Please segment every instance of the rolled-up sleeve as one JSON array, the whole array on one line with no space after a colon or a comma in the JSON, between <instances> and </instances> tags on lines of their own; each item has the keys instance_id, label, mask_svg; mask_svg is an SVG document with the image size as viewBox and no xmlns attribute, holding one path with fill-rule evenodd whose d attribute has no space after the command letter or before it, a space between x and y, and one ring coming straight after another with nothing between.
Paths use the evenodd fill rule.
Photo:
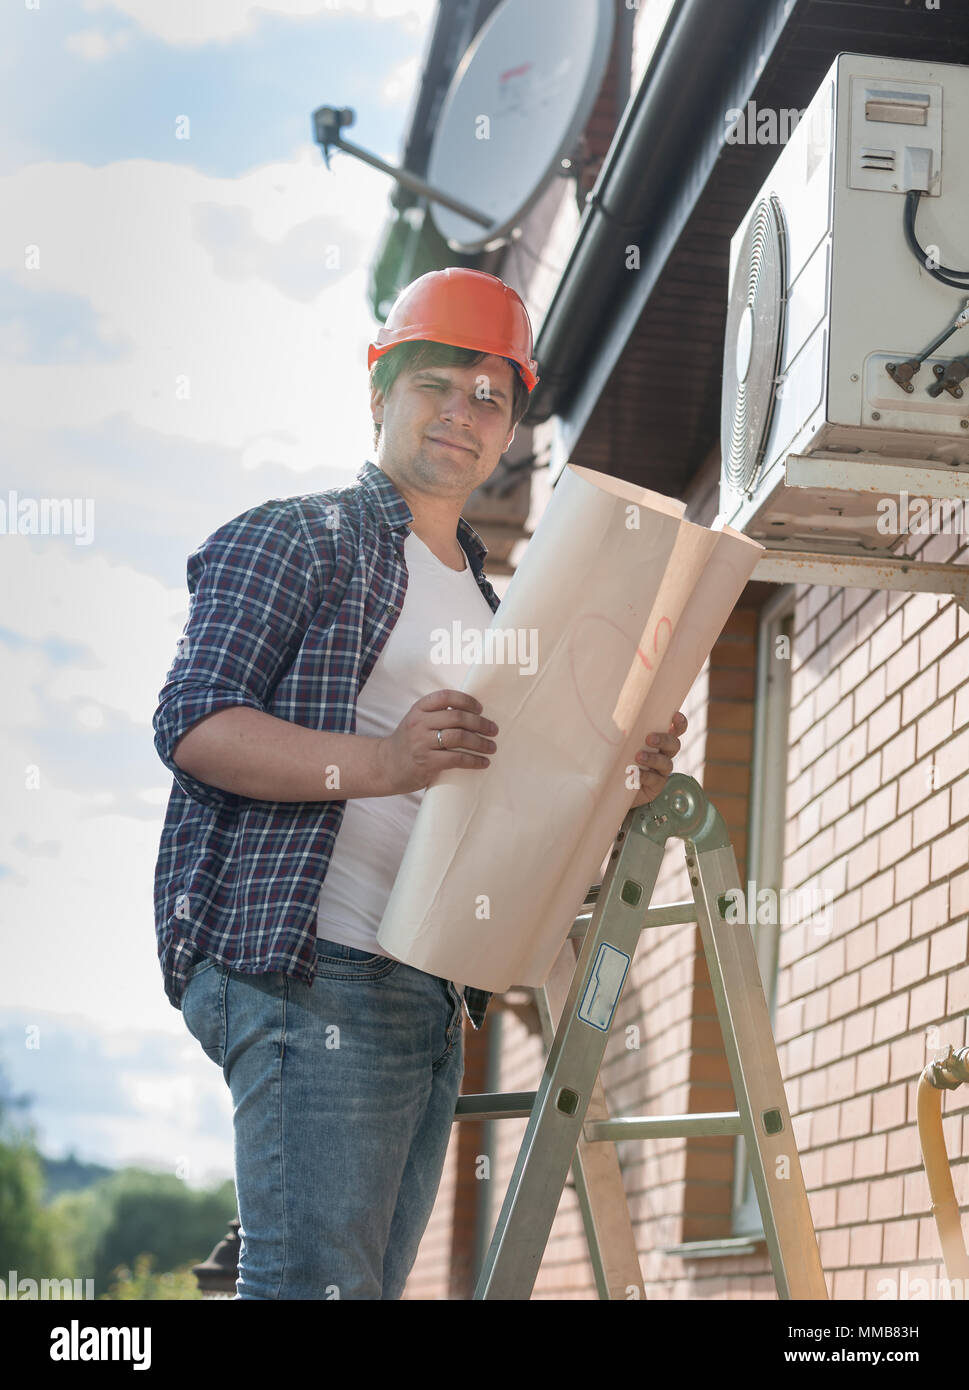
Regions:
<instances>
[{"instance_id":1,"label":"rolled-up sleeve","mask_svg":"<svg viewBox=\"0 0 969 1390\"><path fill-rule=\"evenodd\" d=\"M261 504L218 528L187 560L187 581L190 598L189 615L153 717L154 743L160 758L185 793L215 810L236 808L246 799L193 778L174 763L173 753L181 737L205 716L236 706L247 706L264 712L273 690L295 657L315 609L312 556L298 521L281 500Z\"/></svg>"}]
</instances>

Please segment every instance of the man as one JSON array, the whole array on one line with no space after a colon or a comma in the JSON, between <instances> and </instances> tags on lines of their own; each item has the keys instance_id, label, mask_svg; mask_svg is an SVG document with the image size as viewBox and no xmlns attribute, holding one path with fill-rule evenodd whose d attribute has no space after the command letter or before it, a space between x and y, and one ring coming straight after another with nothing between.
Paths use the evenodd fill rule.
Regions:
<instances>
[{"instance_id":1,"label":"man","mask_svg":"<svg viewBox=\"0 0 969 1390\"><path fill-rule=\"evenodd\" d=\"M422 276L400 294L369 353L377 465L366 461L354 486L267 502L223 525L188 558L189 618L154 717L155 747L175 776L155 874L156 930L166 992L207 1055L220 1066L233 1098L236 1181L242 1242L238 1299L399 1299L435 1201L463 1072L463 1010L481 1028L490 993L412 968L383 951L375 937L424 789L443 769L485 770L500 732L477 701L461 692L465 666L431 664L431 631L451 623L486 628L499 601L481 569L486 549L460 513L468 495L491 475L511 443L536 379L528 312L515 291L484 272L456 267ZM643 755L645 777L636 804L659 795L687 723L680 715Z\"/></svg>"}]
</instances>

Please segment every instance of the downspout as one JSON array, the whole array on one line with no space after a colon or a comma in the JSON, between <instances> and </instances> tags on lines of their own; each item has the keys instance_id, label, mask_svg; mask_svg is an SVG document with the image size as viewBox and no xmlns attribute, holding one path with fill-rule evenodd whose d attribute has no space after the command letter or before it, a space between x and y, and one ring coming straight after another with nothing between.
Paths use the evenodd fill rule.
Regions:
<instances>
[{"instance_id":1,"label":"downspout","mask_svg":"<svg viewBox=\"0 0 969 1390\"><path fill-rule=\"evenodd\" d=\"M962 1231L960 1212L956 1199L944 1139L941 1110L943 1089L954 1089L964 1082L969 1082L969 1046L955 1053L950 1045L946 1051L925 1067L919 1078L917 1089L917 1122L921 1149L931 1197L931 1209L937 1224L947 1276L950 1281L960 1279L964 1297L969 1296L969 1257Z\"/></svg>"},{"instance_id":2,"label":"downspout","mask_svg":"<svg viewBox=\"0 0 969 1390\"><path fill-rule=\"evenodd\" d=\"M571 255L546 312L534 350L543 370L528 416L538 424L558 412L559 398L587 366L590 348L629 297L622 288L629 277L625 253L626 243L647 237L637 277L637 300L653 285L721 151L726 130L724 111L731 106L742 106L767 63L794 9L796 0L676 0L639 87L628 102L582 216Z\"/></svg>"}]
</instances>

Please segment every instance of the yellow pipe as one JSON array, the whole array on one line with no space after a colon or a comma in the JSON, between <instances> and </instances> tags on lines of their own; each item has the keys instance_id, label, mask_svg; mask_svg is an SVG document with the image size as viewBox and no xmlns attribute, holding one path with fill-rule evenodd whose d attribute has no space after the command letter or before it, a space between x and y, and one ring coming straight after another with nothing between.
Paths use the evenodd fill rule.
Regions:
<instances>
[{"instance_id":1,"label":"yellow pipe","mask_svg":"<svg viewBox=\"0 0 969 1390\"><path fill-rule=\"evenodd\" d=\"M931 1197L931 1208L937 1224L947 1277L951 1281L960 1278L965 1296L969 1296L969 1256L963 1235L959 1207L956 1200L944 1138L942 1120L942 1088L952 1089L968 1076L965 1064L969 1049L954 1055L950 1045L946 1055L927 1065L920 1076L917 1089L917 1121L921 1151Z\"/></svg>"}]
</instances>

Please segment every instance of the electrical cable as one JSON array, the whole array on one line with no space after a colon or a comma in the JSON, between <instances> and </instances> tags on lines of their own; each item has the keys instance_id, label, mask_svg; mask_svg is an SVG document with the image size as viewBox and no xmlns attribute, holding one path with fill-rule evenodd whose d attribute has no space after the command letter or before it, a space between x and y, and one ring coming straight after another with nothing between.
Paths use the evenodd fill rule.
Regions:
<instances>
[{"instance_id":1,"label":"electrical cable","mask_svg":"<svg viewBox=\"0 0 969 1390\"><path fill-rule=\"evenodd\" d=\"M951 286L963 290L969 289L969 270L957 270L940 264L934 269L928 262L933 260L919 243L915 231L916 214L920 199L926 190L907 190L903 222L906 240L914 255L933 278Z\"/></svg>"}]
</instances>

